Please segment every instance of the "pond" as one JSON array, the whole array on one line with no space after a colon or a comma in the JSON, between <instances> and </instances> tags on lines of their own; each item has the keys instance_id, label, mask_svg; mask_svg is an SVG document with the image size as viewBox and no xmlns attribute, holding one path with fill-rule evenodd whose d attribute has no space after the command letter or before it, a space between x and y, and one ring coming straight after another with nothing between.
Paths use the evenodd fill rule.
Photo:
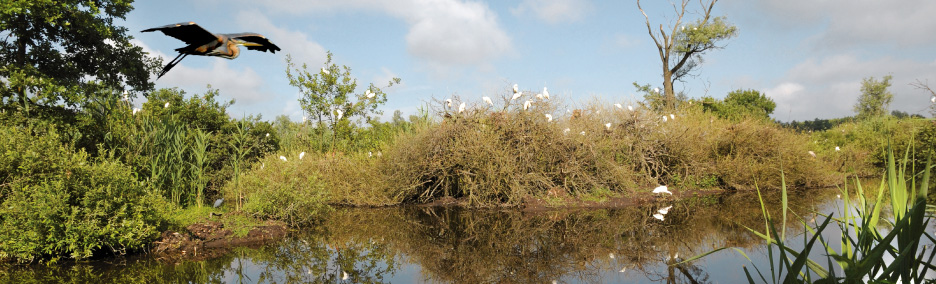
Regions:
<instances>
[{"instance_id":1,"label":"pond","mask_svg":"<svg viewBox=\"0 0 936 284\"><path fill-rule=\"evenodd\" d=\"M744 226L763 232L764 224L756 192L695 197L674 201L663 198L648 206L610 209L569 209L529 212L513 209L469 209L438 207L345 208L337 210L318 226L301 229L285 240L256 248L236 248L222 257L201 261L170 260L141 256L86 262L77 264L39 265L6 269L0 274L0 282L28 283L33 282L117 283L140 282L251 283L529 283L743 283L747 281L741 268L754 266L769 274L765 243ZM792 211L807 220L818 218L815 212L840 214L843 202L836 197L837 189L791 194ZM686 264L670 265L690 257L725 246L740 248L752 260L733 250L725 250ZM801 240L804 228L791 221L786 231L788 240ZM779 196L765 196L769 211L779 212ZM839 231L831 226L824 237L837 243ZM670 206L662 221L652 216ZM826 263L821 254L815 253L813 259Z\"/></svg>"}]
</instances>

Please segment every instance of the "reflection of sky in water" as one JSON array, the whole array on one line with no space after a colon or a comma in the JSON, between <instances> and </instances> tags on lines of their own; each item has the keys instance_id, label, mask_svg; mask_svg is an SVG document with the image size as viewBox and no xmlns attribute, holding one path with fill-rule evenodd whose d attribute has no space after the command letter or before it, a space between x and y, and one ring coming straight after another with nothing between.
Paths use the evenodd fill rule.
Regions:
<instances>
[{"instance_id":1,"label":"reflection of sky in water","mask_svg":"<svg viewBox=\"0 0 936 284\"><path fill-rule=\"evenodd\" d=\"M76 274L69 268L26 271L26 279L121 282L123 275L141 274L136 279L154 275L167 282L282 283L350 283L355 282L414 283L466 282L537 283L653 283L658 282L747 283L742 267L746 266L757 280L755 266L769 279L770 268L764 242L747 232L739 223L758 231L765 230L756 195L735 195L696 205L689 201L655 205L645 208L626 208L610 210L581 210L532 213L512 210L470 210L435 208L338 209L318 228L303 229L299 236L257 249L236 249L228 256L201 262L164 263L148 259L124 266L96 265L91 270L105 273ZM843 202L835 197L836 191L809 191L806 196L791 197L792 211L810 221L820 222L825 218L810 213L814 211L841 217ZM787 245L802 248L804 231L795 214L788 216ZM669 258L678 253L678 261L724 246L740 247L753 263L734 250L723 250L684 265L668 266ZM834 250L840 250L840 230L833 222L821 234ZM817 242L809 258L826 267L824 248ZM649 216L671 204L665 222ZM929 272L929 279L936 277L936 272ZM343 272L348 272L348 279L342 280ZM780 211L768 204L768 210ZM932 234L935 223L927 231ZM840 276L838 265L832 264Z\"/></svg>"}]
</instances>

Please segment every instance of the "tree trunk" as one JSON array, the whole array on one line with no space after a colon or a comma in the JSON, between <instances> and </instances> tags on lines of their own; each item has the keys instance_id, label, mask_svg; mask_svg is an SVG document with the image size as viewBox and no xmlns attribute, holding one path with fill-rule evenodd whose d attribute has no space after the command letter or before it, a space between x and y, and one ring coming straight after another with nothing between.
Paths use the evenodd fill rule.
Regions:
<instances>
[{"instance_id":1,"label":"tree trunk","mask_svg":"<svg viewBox=\"0 0 936 284\"><path fill-rule=\"evenodd\" d=\"M676 99L673 87L672 77L673 73L667 68L666 64L664 64L663 78L664 92L664 99L666 103L666 110L675 110L675 103Z\"/></svg>"}]
</instances>

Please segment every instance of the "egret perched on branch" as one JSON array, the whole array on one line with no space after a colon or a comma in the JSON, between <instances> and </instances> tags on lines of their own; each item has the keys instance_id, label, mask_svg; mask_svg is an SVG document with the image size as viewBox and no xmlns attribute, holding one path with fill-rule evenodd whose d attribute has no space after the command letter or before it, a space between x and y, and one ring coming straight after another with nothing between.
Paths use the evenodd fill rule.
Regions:
<instances>
[{"instance_id":1,"label":"egret perched on branch","mask_svg":"<svg viewBox=\"0 0 936 284\"><path fill-rule=\"evenodd\" d=\"M493 106L493 102L492 101L489 97L485 96L483 98L482 96L482 101L490 105L491 106Z\"/></svg>"},{"instance_id":2,"label":"egret perched on branch","mask_svg":"<svg viewBox=\"0 0 936 284\"><path fill-rule=\"evenodd\" d=\"M931 101L932 103L936 103L936 96L932 96L934 97L931 97Z\"/></svg>"},{"instance_id":3,"label":"egret perched on branch","mask_svg":"<svg viewBox=\"0 0 936 284\"><path fill-rule=\"evenodd\" d=\"M532 101L528 100L524 102L523 107L524 110L528 110L531 105L532 105Z\"/></svg>"},{"instance_id":4,"label":"egret perched on branch","mask_svg":"<svg viewBox=\"0 0 936 284\"><path fill-rule=\"evenodd\" d=\"M519 91L518 84L514 84L512 90L513 88L513 92L514 94L519 93Z\"/></svg>"},{"instance_id":5,"label":"egret perched on branch","mask_svg":"<svg viewBox=\"0 0 936 284\"><path fill-rule=\"evenodd\" d=\"M445 101L447 108L452 108L452 100L450 99L446 99Z\"/></svg>"},{"instance_id":6,"label":"egret perched on branch","mask_svg":"<svg viewBox=\"0 0 936 284\"><path fill-rule=\"evenodd\" d=\"M535 97L540 100L544 100L544 98L543 94L539 93L541 94L537 94Z\"/></svg>"},{"instance_id":7,"label":"egret perched on branch","mask_svg":"<svg viewBox=\"0 0 936 284\"><path fill-rule=\"evenodd\" d=\"M545 114L543 115L547 118L547 122L551 122L553 119L553 118L551 114Z\"/></svg>"},{"instance_id":8,"label":"egret perched on branch","mask_svg":"<svg viewBox=\"0 0 936 284\"><path fill-rule=\"evenodd\" d=\"M667 206L669 207L662 208L657 211L657 212L661 214L666 215L668 212L672 207L673 206Z\"/></svg>"},{"instance_id":9,"label":"egret perched on branch","mask_svg":"<svg viewBox=\"0 0 936 284\"><path fill-rule=\"evenodd\" d=\"M304 150L303 153L302 151L299 155L299 158L300 160L303 159L303 158L305 154Z\"/></svg>"},{"instance_id":10,"label":"egret perched on branch","mask_svg":"<svg viewBox=\"0 0 936 284\"><path fill-rule=\"evenodd\" d=\"M325 74L325 75L329 75L330 74L329 70L324 67L322 67L321 70L321 72Z\"/></svg>"},{"instance_id":11,"label":"egret perched on branch","mask_svg":"<svg viewBox=\"0 0 936 284\"><path fill-rule=\"evenodd\" d=\"M664 221L664 215L660 214L653 214L652 216L657 219L661 221Z\"/></svg>"},{"instance_id":12,"label":"egret perched on branch","mask_svg":"<svg viewBox=\"0 0 936 284\"><path fill-rule=\"evenodd\" d=\"M171 105L169 104L171 103L167 102L164 104L164 108L167 108Z\"/></svg>"},{"instance_id":13,"label":"egret perched on branch","mask_svg":"<svg viewBox=\"0 0 936 284\"><path fill-rule=\"evenodd\" d=\"M547 100L549 100L549 95L548 91L546 87L544 87L543 92L543 97Z\"/></svg>"},{"instance_id":14,"label":"egret perched on branch","mask_svg":"<svg viewBox=\"0 0 936 284\"><path fill-rule=\"evenodd\" d=\"M607 130L611 130L610 129L612 125L612 123L608 122L610 123L606 123L605 126Z\"/></svg>"},{"instance_id":15,"label":"egret perched on branch","mask_svg":"<svg viewBox=\"0 0 936 284\"><path fill-rule=\"evenodd\" d=\"M161 77L188 55L193 55L214 56L229 59L233 59L238 57L240 53L238 45L245 46L249 50L268 51L272 53L282 50L261 34L253 33L214 34L206 30L193 22L171 24L165 26L147 29L141 32L160 31L166 35L176 38L184 42L189 45L175 50L180 54L162 69L157 78Z\"/></svg>"},{"instance_id":16,"label":"egret perched on branch","mask_svg":"<svg viewBox=\"0 0 936 284\"><path fill-rule=\"evenodd\" d=\"M634 111L634 110L633 106L629 105L627 107L629 111Z\"/></svg>"},{"instance_id":17,"label":"egret perched on branch","mask_svg":"<svg viewBox=\"0 0 936 284\"><path fill-rule=\"evenodd\" d=\"M337 115L336 118L336 120L340 120L343 116L343 111L340 109L336 109L335 111Z\"/></svg>"},{"instance_id":18,"label":"egret perched on branch","mask_svg":"<svg viewBox=\"0 0 936 284\"><path fill-rule=\"evenodd\" d=\"M464 102L463 102L459 105L458 112L459 113L460 113L464 112L466 107L466 103Z\"/></svg>"},{"instance_id":19,"label":"egret perched on branch","mask_svg":"<svg viewBox=\"0 0 936 284\"><path fill-rule=\"evenodd\" d=\"M668 118L665 114L663 117L662 115L662 120L663 122L667 122Z\"/></svg>"},{"instance_id":20,"label":"egret perched on branch","mask_svg":"<svg viewBox=\"0 0 936 284\"><path fill-rule=\"evenodd\" d=\"M654 88L654 92L657 93L659 93L659 88Z\"/></svg>"},{"instance_id":21,"label":"egret perched on branch","mask_svg":"<svg viewBox=\"0 0 936 284\"><path fill-rule=\"evenodd\" d=\"M287 161L287 158L283 156L279 156L280 159L285 162Z\"/></svg>"},{"instance_id":22,"label":"egret perched on branch","mask_svg":"<svg viewBox=\"0 0 936 284\"><path fill-rule=\"evenodd\" d=\"M511 100L515 100L520 98L522 96L522 92L515 92L511 98Z\"/></svg>"},{"instance_id":23,"label":"egret perched on branch","mask_svg":"<svg viewBox=\"0 0 936 284\"><path fill-rule=\"evenodd\" d=\"M371 92L370 89L367 89L365 92L365 94L366 98L370 99L375 97L376 93Z\"/></svg>"},{"instance_id":24,"label":"egret perched on branch","mask_svg":"<svg viewBox=\"0 0 936 284\"><path fill-rule=\"evenodd\" d=\"M614 106L620 109L623 109L622 105L618 103L615 103Z\"/></svg>"},{"instance_id":25,"label":"egret perched on branch","mask_svg":"<svg viewBox=\"0 0 936 284\"><path fill-rule=\"evenodd\" d=\"M840 151L840 147L838 146L836 146L835 149L835 151Z\"/></svg>"},{"instance_id":26,"label":"egret perched on branch","mask_svg":"<svg viewBox=\"0 0 936 284\"><path fill-rule=\"evenodd\" d=\"M807 153L814 158L817 157L815 153L816 152L810 151L807 152Z\"/></svg>"},{"instance_id":27,"label":"egret perched on branch","mask_svg":"<svg viewBox=\"0 0 936 284\"><path fill-rule=\"evenodd\" d=\"M657 186L652 192L652 193L659 194L666 193L672 195L672 192L669 191L667 187L668 186Z\"/></svg>"}]
</instances>

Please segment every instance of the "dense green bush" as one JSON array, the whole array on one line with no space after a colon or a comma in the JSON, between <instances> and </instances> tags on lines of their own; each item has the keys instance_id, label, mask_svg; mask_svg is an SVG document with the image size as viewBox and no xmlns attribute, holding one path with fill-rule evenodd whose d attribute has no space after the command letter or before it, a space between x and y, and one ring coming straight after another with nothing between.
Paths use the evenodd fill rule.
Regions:
<instances>
[{"instance_id":1,"label":"dense green bush","mask_svg":"<svg viewBox=\"0 0 936 284\"><path fill-rule=\"evenodd\" d=\"M721 118L737 121L747 118L762 119L769 119L769 115L773 113L776 103L770 98L756 90L740 90L730 91L724 100L717 100L710 97L704 97L702 100L703 109Z\"/></svg>"},{"instance_id":2,"label":"dense green bush","mask_svg":"<svg viewBox=\"0 0 936 284\"><path fill-rule=\"evenodd\" d=\"M165 207L165 202L144 184L136 180L134 173L111 155L103 153L96 158L91 158L82 150L74 151L71 145L62 143L55 129L50 127L19 127L2 125L0 129L0 206L0 259L15 259L21 261L30 261L40 258L65 256L78 259L90 257L106 249L115 253L141 249L158 234L157 228L161 222L158 208Z\"/></svg>"}]
</instances>

